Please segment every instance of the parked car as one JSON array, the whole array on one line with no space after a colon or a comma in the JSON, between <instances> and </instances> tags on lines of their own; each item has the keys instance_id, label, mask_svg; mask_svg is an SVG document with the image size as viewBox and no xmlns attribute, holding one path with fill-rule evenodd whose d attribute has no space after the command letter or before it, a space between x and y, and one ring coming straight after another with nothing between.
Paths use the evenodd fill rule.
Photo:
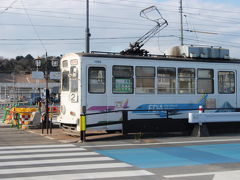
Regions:
<instances>
[{"instance_id":1,"label":"parked car","mask_svg":"<svg viewBox=\"0 0 240 180\"><path fill-rule=\"evenodd\" d=\"M55 97L50 97L49 100L49 102L54 103L60 103L60 99Z\"/></svg>"},{"instance_id":2,"label":"parked car","mask_svg":"<svg viewBox=\"0 0 240 180\"><path fill-rule=\"evenodd\" d=\"M41 97L35 97L31 99L30 102L31 105L35 105L39 102L43 100L42 99Z\"/></svg>"}]
</instances>

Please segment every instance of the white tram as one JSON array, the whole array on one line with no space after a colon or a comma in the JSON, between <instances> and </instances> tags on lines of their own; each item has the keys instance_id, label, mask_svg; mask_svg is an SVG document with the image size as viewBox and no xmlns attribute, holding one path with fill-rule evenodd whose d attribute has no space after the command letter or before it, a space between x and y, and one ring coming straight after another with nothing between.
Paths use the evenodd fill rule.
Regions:
<instances>
[{"instance_id":1,"label":"white tram","mask_svg":"<svg viewBox=\"0 0 240 180\"><path fill-rule=\"evenodd\" d=\"M79 120L82 109L86 109L86 113L91 113L122 110L147 110L145 111L139 111L129 112L129 119L135 119L162 118L166 117L166 111L160 111L164 109L170 109L169 114L170 118L180 118L187 117L187 109L196 109L201 105L207 108L235 108L240 107L240 91L238 91L238 84L240 84L240 60L233 59L215 58L166 57L162 56L141 57L137 56L126 56L110 54L98 54L92 53L88 54L82 53L71 53L62 57L61 62L61 112L57 120L65 127L69 127L73 130L79 130ZM120 113L109 113L87 116L87 124L115 121L122 119L122 114ZM118 130L123 127L120 125L101 126L101 128L107 130ZM159 110L157 111L147 111L149 110Z\"/></svg>"}]
</instances>

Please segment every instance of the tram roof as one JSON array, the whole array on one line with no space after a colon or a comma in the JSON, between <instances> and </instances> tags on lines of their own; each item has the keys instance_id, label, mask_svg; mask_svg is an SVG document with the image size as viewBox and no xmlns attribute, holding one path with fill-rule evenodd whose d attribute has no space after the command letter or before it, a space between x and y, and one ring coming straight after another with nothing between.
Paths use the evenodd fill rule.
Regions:
<instances>
[{"instance_id":1,"label":"tram roof","mask_svg":"<svg viewBox=\"0 0 240 180\"><path fill-rule=\"evenodd\" d=\"M240 59L236 59L230 58L231 59L207 58L195 58L181 57L177 57L165 55L155 55L151 54L148 56L144 56L126 55L120 55L119 53L99 52L93 52L89 53L75 53L79 55L79 56L86 57L95 57L112 58L131 59L138 59L147 60L145 59L152 60L156 60L175 61L180 61L199 62L204 62L208 63L212 62L219 63L240 63Z\"/></svg>"}]
</instances>

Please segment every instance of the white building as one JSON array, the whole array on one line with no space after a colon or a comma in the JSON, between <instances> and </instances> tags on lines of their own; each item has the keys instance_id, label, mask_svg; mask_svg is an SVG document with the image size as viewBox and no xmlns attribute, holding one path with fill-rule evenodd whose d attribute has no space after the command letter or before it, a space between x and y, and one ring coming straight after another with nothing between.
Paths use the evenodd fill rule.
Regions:
<instances>
[{"instance_id":1,"label":"white building","mask_svg":"<svg viewBox=\"0 0 240 180\"><path fill-rule=\"evenodd\" d=\"M39 96L39 95L43 96L44 90L46 86L46 82L45 79L34 79L32 78L32 74L28 74L20 73L22 74L8 73L0 73L0 99L8 99L6 100L15 99L19 99L24 98L29 99L35 96ZM58 89L59 89L60 85L59 81L53 80L49 80L48 87L49 85L50 92L57 93Z\"/></svg>"}]
</instances>

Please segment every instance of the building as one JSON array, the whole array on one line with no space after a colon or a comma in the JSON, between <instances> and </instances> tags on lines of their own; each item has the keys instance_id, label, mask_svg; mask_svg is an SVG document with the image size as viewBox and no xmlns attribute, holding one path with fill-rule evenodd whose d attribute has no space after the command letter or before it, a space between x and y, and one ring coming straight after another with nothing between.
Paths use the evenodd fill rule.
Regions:
<instances>
[{"instance_id":1,"label":"building","mask_svg":"<svg viewBox=\"0 0 240 180\"><path fill-rule=\"evenodd\" d=\"M45 89L46 85L45 79L34 79L32 78L32 74L18 73L0 73L0 99L3 100L23 100L21 99L27 100L32 98L36 96L44 96ZM49 80L48 86L49 86L50 93L52 92L57 93L58 90L60 86L60 82L56 80Z\"/></svg>"}]
</instances>

